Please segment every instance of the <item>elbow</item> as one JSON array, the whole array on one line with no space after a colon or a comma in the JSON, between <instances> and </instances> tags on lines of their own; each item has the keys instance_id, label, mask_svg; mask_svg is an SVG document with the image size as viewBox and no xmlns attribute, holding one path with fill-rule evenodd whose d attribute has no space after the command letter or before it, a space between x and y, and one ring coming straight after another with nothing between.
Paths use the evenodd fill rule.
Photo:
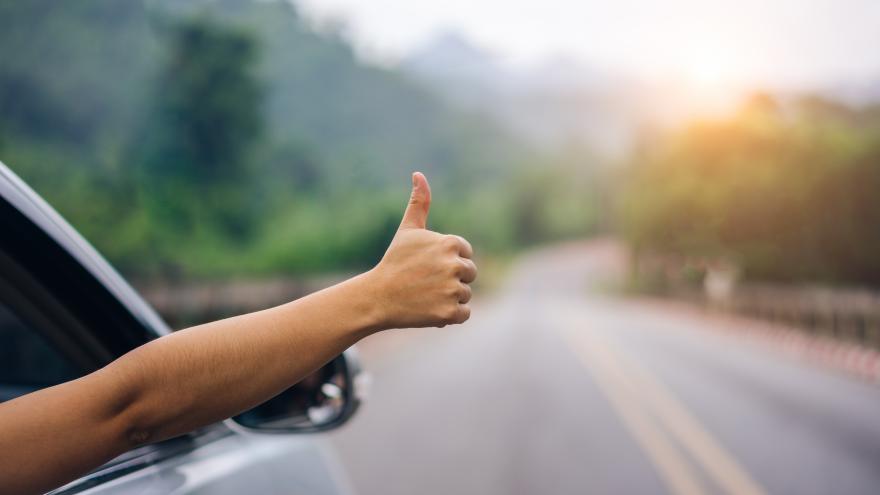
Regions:
<instances>
[{"instance_id":1,"label":"elbow","mask_svg":"<svg viewBox=\"0 0 880 495\"><path fill-rule=\"evenodd\" d=\"M123 438L124 443L129 450L152 442L152 439L156 437L153 429L143 427L139 425L132 425L126 429Z\"/></svg>"},{"instance_id":2,"label":"elbow","mask_svg":"<svg viewBox=\"0 0 880 495\"><path fill-rule=\"evenodd\" d=\"M172 391L165 387L157 384L134 393L124 408L119 411L117 418L119 427L117 435L128 449L164 440L184 433L198 426L201 419L191 395L180 391Z\"/></svg>"},{"instance_id":3,"label":"elbow","mask_svg":"<svg viewBox=\"0 0 880 495\"><path fill-rule=\"evenodd\" d=\"M155 441L159 427L156 421L157 416L150 404L151 401L146 394L138 390L126 390L121 392L120 398L112 414L113 436L123 449L129 450Z\"/></svg>"},{"instance_id":4,"label":"elbow","mask_svg":"<svg viewBox=\"0 0 880 495\"><path fill-rule=\"evenodd\" d=\"M164 440L187 432L201 425L203 421L190 405L189 399L173 400L169 401L165 394L160 391L157 393L144 395L135 400L124 410L120 414L118 423L121 427L119 436L128 450L139 446Z\"/></svg>"},{"instance_id":5,"label":"elbow","mask_svg":"<svg viewBox=\"0 0 880 495\"><path fill-rule=\"evenodd\" d=\"M158 402L140 366L136 365L139 357L137 349L98 372L110 383L109 392L105 405L104 413L106 423L111 425L111 436L120 449L129 450L156 441L160 429L159 414L156 407Z\"/></svg>"},{"instance_id":6,"label":"elbow","mask_svg":"<svg viewBox=\"0 0 880 495\"><path fill-rule=\"evenodd\" d=\"M127 403L125 407L119 410L114 421L118 427L115 436L123 445L127 449L131 449L168 438L174 429L174 413L169 411L161 392L162 391L142 392L133 393L131 398Z\"/></svg>"},{"instance_id":7,"label":"elbow","mask_svg":"<svg viewBox=\"0 0 880 495\"><path fill-rule=\"evenodd\" d=\"M111 379L115 385L112 416L115 427L114 436L125 448L129 449L163 440L180 434L199 426L200 417L195 394L182 385L174 376L168 373L167 367L158 365L150 343L124 356L103 370L113 375Z\"/></svg>"}]
</instances>

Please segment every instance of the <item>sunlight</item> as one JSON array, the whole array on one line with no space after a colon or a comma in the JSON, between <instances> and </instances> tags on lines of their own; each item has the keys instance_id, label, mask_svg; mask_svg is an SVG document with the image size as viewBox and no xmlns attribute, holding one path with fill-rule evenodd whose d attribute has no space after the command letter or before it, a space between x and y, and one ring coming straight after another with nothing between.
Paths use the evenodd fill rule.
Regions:
<instances>
[{"instance_id":1,"label":"sunlight","mask_svg":"<svg viewBox=\"0 0 880 495\"><path fill-rule=\"evenodd\" d=\"M715 39L698 47L691 46L691 53L683 54L681 73L685 80L689 93L686 99L692 112L703 115L727 112L739 101L743 92L750 88L750 78L754 76L749 60L743 57L741 52L729 49L719 40Z\"/></svg>"},{"instance_id":2,"label":"sunlight","mask_svg":"<svg viewBox=\"0 0 880 495\"><path fill-rule=\"evenodd\" d=\"M698 60L689 68L688 76L691 81L701 87L715 87L730 82L731 72L722 61L714 57L709 57L704 59Z\"/></svg>"},{"instance_id":3,"label":"sunlight","mask_svg":"<svg viewBox=\"0 0 880 495\"><path fill-rule=\"evenodd\" d=\"M683 72L690 81L697 89L706 90L728 89L743 83L747 70L750 65L740 49L730 40L717 36L700 36L700 43L689 43L688 49L683 53Z\"/></svg>"}]
</instances>

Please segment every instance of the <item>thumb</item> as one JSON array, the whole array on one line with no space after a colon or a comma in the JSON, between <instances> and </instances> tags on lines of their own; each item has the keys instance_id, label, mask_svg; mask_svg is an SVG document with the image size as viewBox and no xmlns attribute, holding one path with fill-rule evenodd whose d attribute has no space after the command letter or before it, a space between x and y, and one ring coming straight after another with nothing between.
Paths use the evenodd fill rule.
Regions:
<instances>
[{"instance_id":1,"label":"thumb","mask_svg":"<svg viewBox=\"0 0 880 495\"><path fill-rule=\"evenodd\" d=\"M426 178L421 172L415 172L412 176L412 180L413 186L409 202L405 212L399 229L424 229L426 228L431 199L431 194L430 187Z\"/></svg>"}]
</instances>

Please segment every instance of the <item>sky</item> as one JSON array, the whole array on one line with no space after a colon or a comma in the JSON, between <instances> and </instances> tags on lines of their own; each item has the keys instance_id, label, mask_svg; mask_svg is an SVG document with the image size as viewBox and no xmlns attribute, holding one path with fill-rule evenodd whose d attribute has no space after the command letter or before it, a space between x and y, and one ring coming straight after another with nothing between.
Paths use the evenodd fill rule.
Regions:
<instances>
[{"instance_id":1,"label":"sky","mask_svg":"<svg viewBox=\"0 0 880 495\"><path fill-rule=\"evenodd\" d=\"M545 59L562 55L572 57L600 70L615 71L646 78L685 78L697 84L771 87L805 89L836 84L880 83L880 0L743 0L722 2L709 0L580 0L298 0L301 10L315 19L344 19L352 38L363 53L378 60L394 60L416 48L440 31L456 30L512 65L536 64Z\"/></svg>"}]
</instances>

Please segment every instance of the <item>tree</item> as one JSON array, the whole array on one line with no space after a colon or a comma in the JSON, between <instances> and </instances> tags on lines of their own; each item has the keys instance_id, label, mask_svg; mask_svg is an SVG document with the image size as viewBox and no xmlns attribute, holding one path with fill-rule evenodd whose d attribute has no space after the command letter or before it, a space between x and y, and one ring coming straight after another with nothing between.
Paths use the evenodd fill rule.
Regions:
<instances>
[{"instance_id":1,"label":"tree","mask_svg":"<svg viewBox=\"0 0 880 495\"><path fill-rule=\"evenodd\" d=\"M248 170L249 156L263 132L262 102L264 89L253 73L260 49L257 42L249 33L216 23L205 17L195 17L180 21L173 21L167 29L167 54L156 82L151 103L152 109L146 132L136 138L144 142L136 146L136 161L140 166L144 197L153 220L177 233L185 233L217 227L219 234L233 240L243 238L251 228L254 213L251 207Z\"/></svg>"}]
</instances>

